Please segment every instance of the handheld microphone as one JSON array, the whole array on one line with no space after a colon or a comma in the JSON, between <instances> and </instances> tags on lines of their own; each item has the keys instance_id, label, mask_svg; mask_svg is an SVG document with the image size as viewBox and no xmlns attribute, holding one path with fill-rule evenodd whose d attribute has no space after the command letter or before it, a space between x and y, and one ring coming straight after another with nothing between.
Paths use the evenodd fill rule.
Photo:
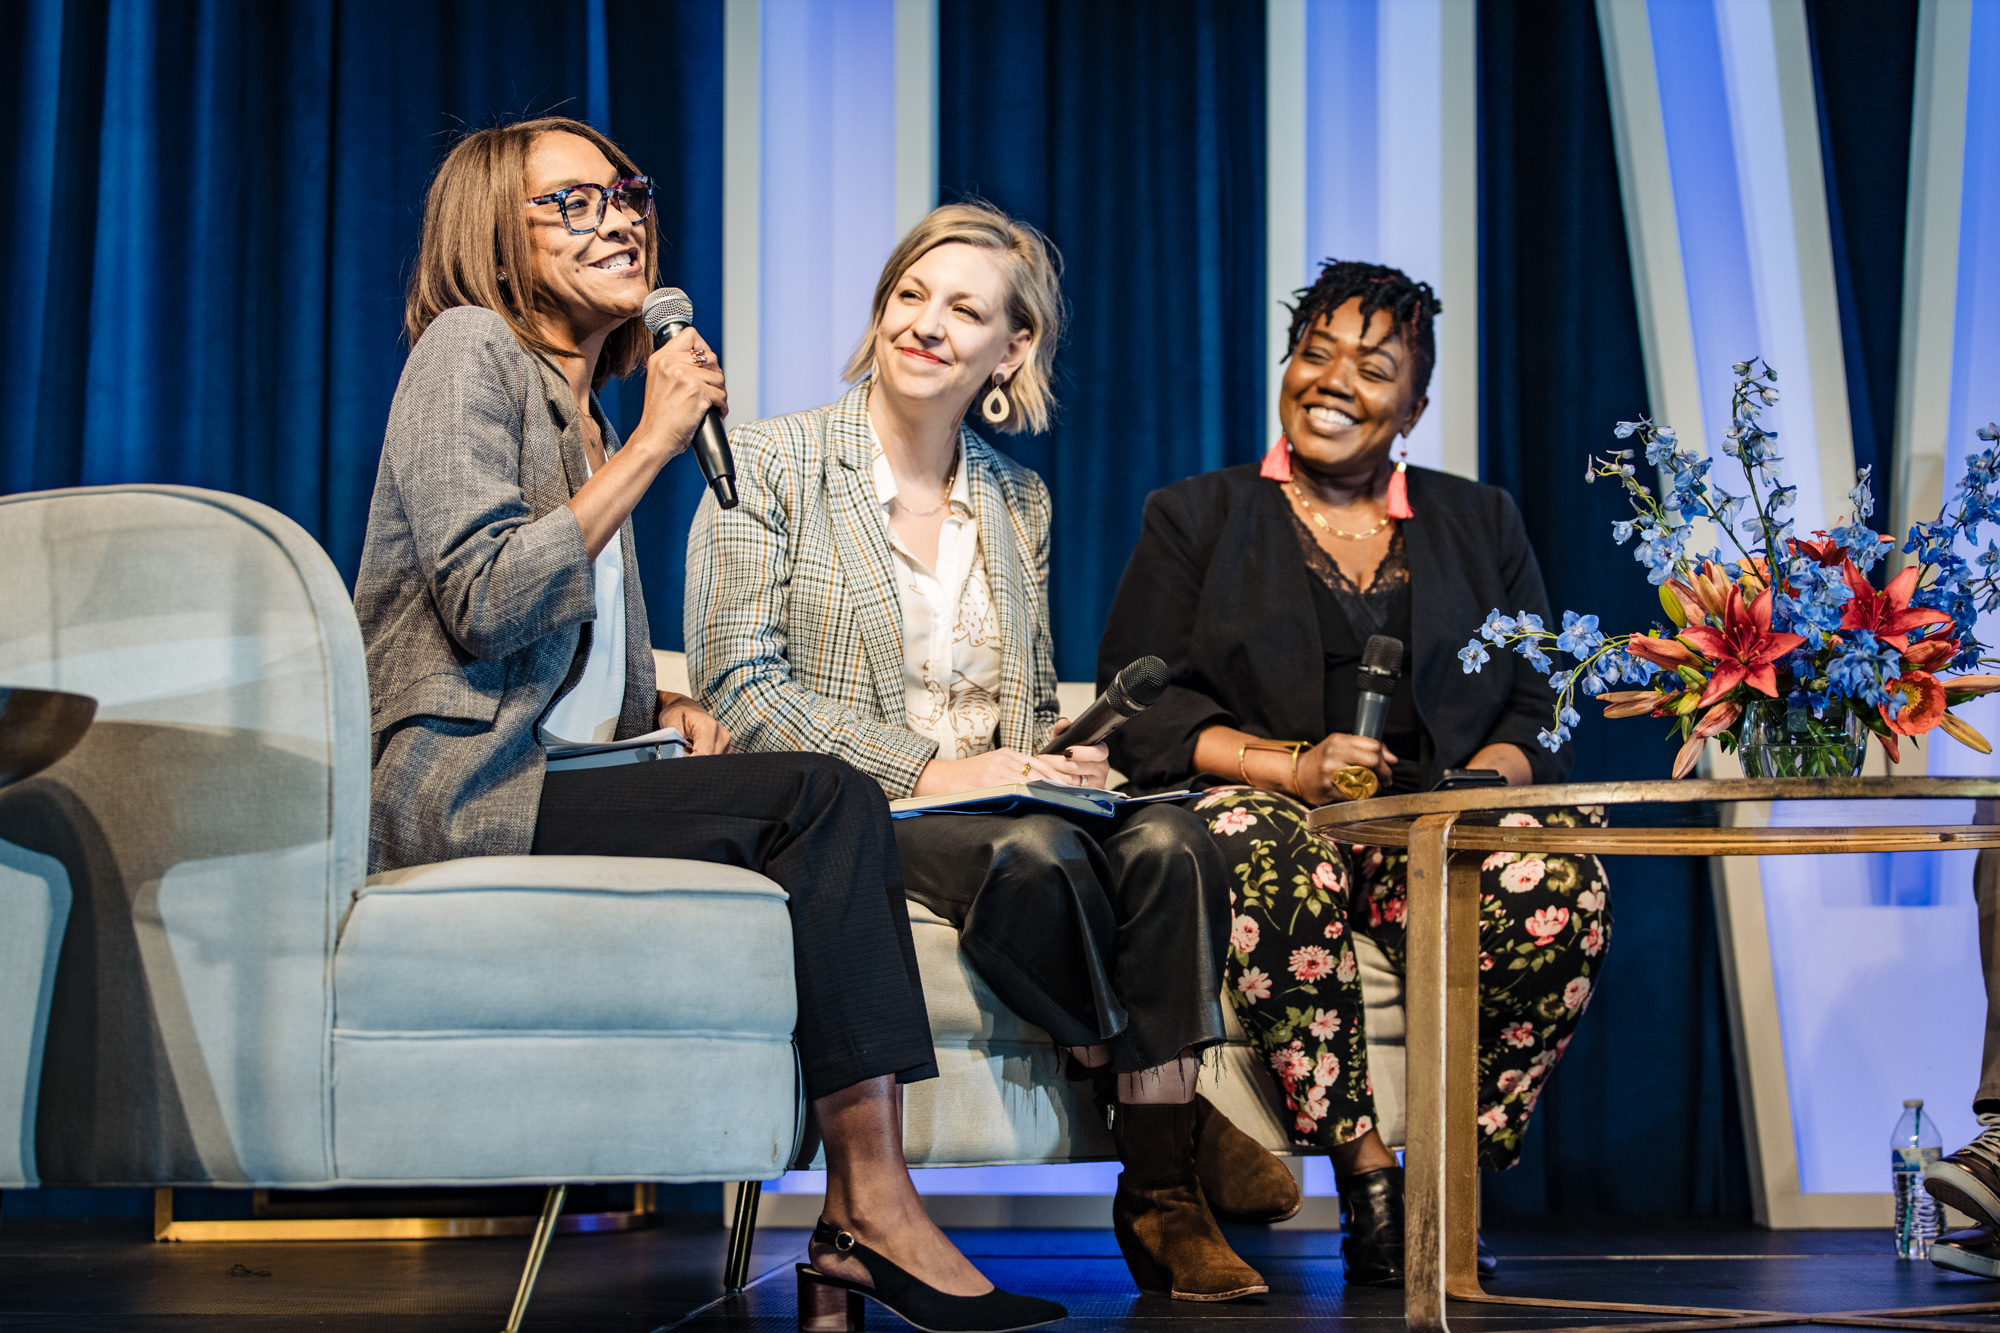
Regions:
<instances>
[{"instance_id":1,"label":"handheld microphone","mask_svg":"<svg viewBox=\"0 0 2000 1333\"><path fill-rule=\"evenodd\" d=\"M733 457L725 430L715 411L711 409L705 414L692 443L697 462L720 507L727 510L738 505ZM649 294L642 305L642 318L653 335L655 349L692 325L693 310L691 299L680 288L662 287Z\"/></svg>"},{"instance_id":2,"label":"handheld microphone","mask_svg":"<svg viewBox=\"0 0 2000 1333\"><path fill-rule=\"evenodd\" d=\"M1387 635L1373 635L1366 641L1360 665L1356 714L1353 734L1380 741L1384 731L1391 695L1401 672L1404 643Z\"/></svg>"},{"instance_id":3,"label":"handheld microphone","mask_svg":"<svg viewBox=\"0 0 2000 1333\"><path fill-rule=\"evenodd\" d=\"M1170 673L1163 660L1155 656L1147 656L1132 662L1115 676L1109 687L1074 720L1067 729L1048 743L1040 753L1047 755L1060 753L1069 747L1097 744L1119 727L1158 700L1170 682Z\"/></svg>"}]
</instances>

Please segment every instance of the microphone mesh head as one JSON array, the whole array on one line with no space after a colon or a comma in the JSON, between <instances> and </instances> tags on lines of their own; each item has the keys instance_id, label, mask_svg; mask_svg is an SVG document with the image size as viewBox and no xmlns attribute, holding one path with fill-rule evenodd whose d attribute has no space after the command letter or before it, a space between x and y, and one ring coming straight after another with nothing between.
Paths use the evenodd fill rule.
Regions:
<instances>
[{"instance_id":1,"label":"microphone mesh head","mask_svg":"<svg viewBox=\"0 0 2000 1333\"><path fill-rule=\"evenodd\" d=\"M1131 703L1141 708L1149 707L1156 702L1170 682L1170 673L1164 661L1156 656L1147 656L1133 662L1118 675L1117 682L1123 689L1126 697Z\"/></svg>"},{"instance_id":2,"label":"microphone mesh head","mask_svg":"<svg viewBox=\"0 0 2000 1333\"><path fill-rule=\"evenodd\" d=\"M1362 654L1361 669L1391 675L1400 674L1405 645L1394 637L1383 635L1373 635L1367 640Z\"/></svg>"},{"instance_id":3,"label":"microphone mesh head","mask_svg":"<svg viewBox=\"0 0 2000 1333\"><path fill-rule=\"evenodd\" d=\"M674 323L693 325L693 309L691 300L683 290L675 287L662 287L651 292L644 301L642 308L642 319L657 341L667 336L668 327Z\"/></svg>"}]
</instances>

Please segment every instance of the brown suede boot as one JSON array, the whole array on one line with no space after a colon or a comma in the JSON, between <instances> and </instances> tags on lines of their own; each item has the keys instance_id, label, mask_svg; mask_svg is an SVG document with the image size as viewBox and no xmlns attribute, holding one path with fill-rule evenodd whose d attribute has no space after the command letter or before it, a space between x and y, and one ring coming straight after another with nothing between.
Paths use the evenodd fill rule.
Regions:
<instances>
[{"instance_id":1,"label":"brown suede boot","mask_svg":"<svg viewBox=\"0 0 2000 1333\"><path fill-rule=\"evenodd\" d=\"M1195 1172L1211 1210L1217 1218L1237 1224L1267 1224L1288 1220L1301 1210L1304 1197L1296 1179L1284 1163L1236 1126L1206 1098L1198 1094L1194 1101L1197 1117ZM1072 1081L1090 1081L1094 1098L1108 1126L1115 1127L1117 1106L1117 1076L1110 1063L1090 1069L1069 1056L1067 1074Z\"/></svg>"},{"instance_id":2,"label":"brown suede boot","mask_svg":"<svg viewBox=\"0 0 2000 1333\"><path fill-rule=\"evenodd\" d=\"M1265 1224L1283 1221L1295 1216L1303 1206L1303 1194L1296 1179L1281 1160L1232 1123L1204 1097L1195 1096L1197 1130L1195 1172L1212 1211L1220 1219L1236 1223Z\"/></svg>"},{"instance_id":3,"label":"brown suede boot","mask_svg":"<svg viewBox=\"0 0 2000 1333\"><path fill-rule=\"evenodd\" d=\"M1120 1104L1114 1127L1123 1166L1113 1206L1114 1234L1137 1284L1145 1294L1200 1301L1225 1301L1268 1291L1263 1278L1232 1252L1214 1220L1194 1171L1195 1105Z\"/></svg>"}]
</instances>

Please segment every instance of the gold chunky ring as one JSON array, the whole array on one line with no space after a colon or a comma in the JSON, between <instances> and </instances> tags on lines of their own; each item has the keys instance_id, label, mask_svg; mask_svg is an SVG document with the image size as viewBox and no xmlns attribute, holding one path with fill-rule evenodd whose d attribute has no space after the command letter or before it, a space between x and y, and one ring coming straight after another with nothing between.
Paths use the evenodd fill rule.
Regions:
<instances>
[{"instance_id":1,"label":"gold chunky ring","mask_svg":"<svg viewBox=\"0 0 2000 1333\"><path fill-rule=\"evenodd\" d=\"M1031 762L1029 763L1025 763L1021 772L1024 777L1031 773Z\"/></svg>"}]
</instances>

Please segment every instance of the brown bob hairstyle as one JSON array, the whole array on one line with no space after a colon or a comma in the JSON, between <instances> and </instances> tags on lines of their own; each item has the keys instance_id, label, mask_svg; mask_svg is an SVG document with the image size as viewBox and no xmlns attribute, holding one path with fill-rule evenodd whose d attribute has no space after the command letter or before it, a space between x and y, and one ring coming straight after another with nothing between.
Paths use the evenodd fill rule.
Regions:
<instances>
[{"instance_id":1,"label":"brown bob hairstyle","mask_svg":"<svg viewBox=\"0 0 2000 1333\"><path fill-rule=\"evenodd\" d=\"M539 315L554 312L537 279L528 227L526 159L538 137L552 133L570 133L597 146L621 177L641 174L634 161L606 136L583 122L563 117L545 117L469 132L452 147L440 165L427 193L418 260L406 294L405 331L412 346L443 311L458 306L481 306L500 314L522 345L552 357L566 354L539 332ZM634 317L607 336L595 372L593 388L640 368L651 350L651 338L641 319ZM642 226L643 263L649 290L657 281L657 228Z\"/></svg>"}]
</instances>

